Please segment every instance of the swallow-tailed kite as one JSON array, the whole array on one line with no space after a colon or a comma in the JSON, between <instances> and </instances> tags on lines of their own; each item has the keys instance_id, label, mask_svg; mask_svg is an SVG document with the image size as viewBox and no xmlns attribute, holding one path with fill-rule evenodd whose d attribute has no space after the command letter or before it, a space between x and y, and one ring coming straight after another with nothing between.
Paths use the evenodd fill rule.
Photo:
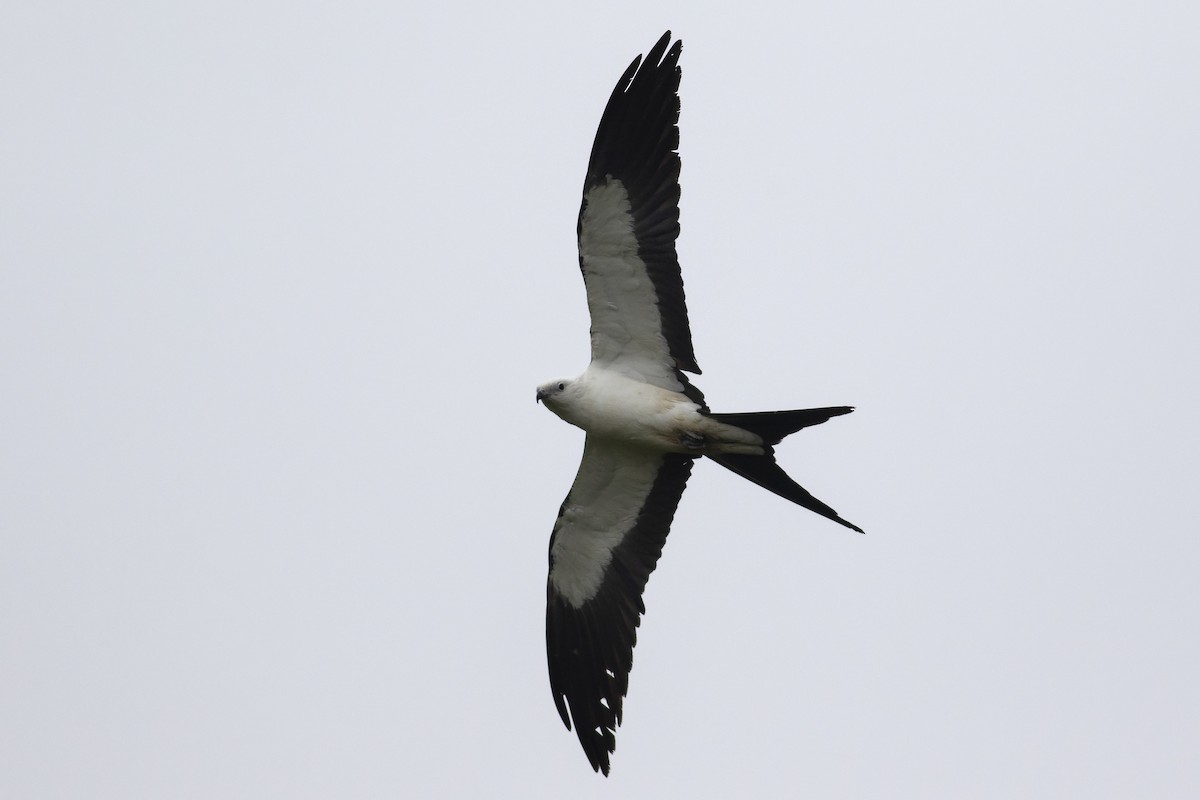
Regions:
<instances>
[{"instance_id":1,"label":"swallow-tailed kite","mask_svg":"<svg viewBox=\"0 0 1200 800\"><path fill-rule=\"evenodd\" d=\"M537 388L537 399L558 416L586 431L583 457L574 482L559 511L550 542L546 631L550 684L557 709L568 730L572 725L593 768L608 775L643 604L642 593L661 552L693 462L702 456L795 503L854 530L862 532L791 479L775 462L773 447L791 433L852 411L851 406L728 415L710 412L700 391L689 383L683 372L701 373L694 356L675 241L679 231L678 95L681 45L667 31L643 60L635 58L618 82L601 117L585 179L577 229L579 257L591 319L591 363L579 378L550 381Z\"/></svg>"}]
</instances>

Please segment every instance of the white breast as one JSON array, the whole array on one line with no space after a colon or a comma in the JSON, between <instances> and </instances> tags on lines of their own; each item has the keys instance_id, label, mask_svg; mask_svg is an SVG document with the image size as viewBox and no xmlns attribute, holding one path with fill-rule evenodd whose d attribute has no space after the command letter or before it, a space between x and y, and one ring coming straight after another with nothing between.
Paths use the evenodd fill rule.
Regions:
<instances>
[{"instance_id":1,"label":"white breast","mask_svg":"<svg viewBox=\"0 0 1200 800\"><path fill-rule=\"evenodd\" d=\"M669 391L654 385L633 380L615 371L592 365L575 383L566 419L594 436L666 452L686 452L680 441L680 433L686 429L695 429L702 421L698 406L681 393Z\"/></svg>"}]
</instances>

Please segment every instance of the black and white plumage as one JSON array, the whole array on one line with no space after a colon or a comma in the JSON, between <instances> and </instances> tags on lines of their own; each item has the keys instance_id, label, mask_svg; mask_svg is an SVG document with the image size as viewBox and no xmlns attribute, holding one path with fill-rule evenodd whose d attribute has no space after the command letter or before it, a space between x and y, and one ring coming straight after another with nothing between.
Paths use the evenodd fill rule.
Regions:
<instances>
[{"instance_id":1,"label":"black and white plumage","mask_svg":"<svg viewBox=\"0 0 1200 800\"><path fill-rule=\"evenodd\" d=\"M555 704L566 727L573 727L593 768L607 775L628 682L645 585L658 560L694 461L702 455L779 495L854 530L862 531L798 485L774 461L773 446L790 433L853 410L849 406L743 414L713 414L682 372L701 373L694 355L675 241L679 233L678 130L681 43L666 32L646 56L635 58L616 85L600 121L587 171L577 229L580 262L591 318L591 363L580 377L547 382L537 389L537 399L562 418L586 431L585 452L573 485L558 514L550 542L546 629L549 676Z\"/></svg>"}]
</instances>

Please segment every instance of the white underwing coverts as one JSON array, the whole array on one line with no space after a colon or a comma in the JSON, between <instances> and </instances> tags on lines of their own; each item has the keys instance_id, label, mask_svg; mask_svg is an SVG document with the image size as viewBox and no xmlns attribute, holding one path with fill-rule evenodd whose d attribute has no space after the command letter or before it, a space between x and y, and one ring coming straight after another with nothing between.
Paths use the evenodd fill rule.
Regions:
<instances>
[{"instance_id":1,"label":"white underwing coverts","mask_svg":"<svg viewBox=\"0 0 1200 800\"><path fill-rule=\"evenodd\" d=\"M645 585L658 560L694 461L704 456L775 493L853 530L862 531L794 482L774 461L773 446L790 433L854 410L848 406L741 414L711 413L700 391L689 383L683 371L700 374L693 350L675 242L679 232L679 58L682 44L666 32L644 58L635 58L618 82L601 117L586 174L577 231L580 262L591 320L591 363L580 377L544 383L536 395L554 413L587 432L582 463L559 512L550 542L546 625L549 674L554 701L565 726L573 727L593 768L607 776L628 683Z\"/></svg>"}]
</instances>

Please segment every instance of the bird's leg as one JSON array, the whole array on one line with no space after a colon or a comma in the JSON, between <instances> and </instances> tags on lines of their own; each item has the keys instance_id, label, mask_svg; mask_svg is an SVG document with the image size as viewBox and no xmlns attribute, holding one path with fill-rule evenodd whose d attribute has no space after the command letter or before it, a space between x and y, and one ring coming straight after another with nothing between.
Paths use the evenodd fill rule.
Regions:
<instances>
[{"instance_id":1,"label":"bird's leg","mask_svg":"<svg viewBox=\"0 0 1200 800\"><path fill-rule=\"evenodd\" d=\"M706 438L703 434L692 431L682 431L680 434L680 444L689 450L694 450L699 451L704 449L706 442Z\"/></svg>"}]
</instances>

